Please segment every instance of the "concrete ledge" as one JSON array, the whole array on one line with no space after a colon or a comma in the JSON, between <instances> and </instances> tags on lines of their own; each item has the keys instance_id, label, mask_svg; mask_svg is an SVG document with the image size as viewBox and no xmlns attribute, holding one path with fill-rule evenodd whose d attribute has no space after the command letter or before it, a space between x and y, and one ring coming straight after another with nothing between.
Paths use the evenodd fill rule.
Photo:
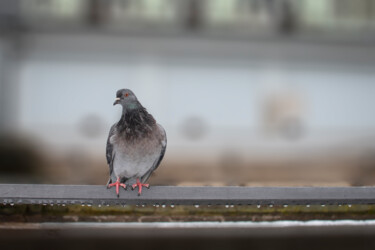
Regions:
<instances>
[{"instance_id":1,"label":"concrete ledge","mask_svg":"<svg viewBox=\"0 0 375 250\"><path fill-rule=\"evenodd\" d=\"M117 198L114 188L108 189L103 185L48 185L26 184L0 184L0 201L4 204L74 204L97 205L212 205L312 205L322 204L320 205L351 204L375 204L375 187L190 187L168 186L153 186L149 189L144 189L142 195L138 197L136 191L120 189L120 198Z\"/></svg>"}]
</instances>

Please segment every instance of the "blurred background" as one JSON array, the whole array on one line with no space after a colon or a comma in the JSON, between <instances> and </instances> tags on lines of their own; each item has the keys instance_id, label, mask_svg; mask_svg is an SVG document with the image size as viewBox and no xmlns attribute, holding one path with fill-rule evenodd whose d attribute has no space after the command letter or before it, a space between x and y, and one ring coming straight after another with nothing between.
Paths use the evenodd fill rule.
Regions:
<instances>
[{"instance_id":1,"label":"blurred background","mask_svg":"<svg viewBox=\"0 0 375 250\"><path fill-rule=\"evenodd\" d=\"M164 161L150 180L150 184L171 185L323 186L373 185L375 179L375 0L109 0L0 0L0 183L105 184L109 176L105 158L105 145L110 126L120 118L121 107L112 105L117 89L131 88L140 101L167 131L168 145Z\"/></svg>"}]
</instances>

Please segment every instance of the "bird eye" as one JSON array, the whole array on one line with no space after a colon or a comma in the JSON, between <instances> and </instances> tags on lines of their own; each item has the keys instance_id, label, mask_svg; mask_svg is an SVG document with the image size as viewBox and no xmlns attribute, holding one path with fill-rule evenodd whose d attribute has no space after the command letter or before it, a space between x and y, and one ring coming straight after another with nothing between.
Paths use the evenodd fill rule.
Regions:
<instances>
[{"instance_id":1,"label":"bird eye","mask_svg":"<svg viewBox=\"0 0 375 250\"><path fill-rule=\"evenodd\" d=\"M129 96L129 93L125 93L124 96L127 97Z\"/></svg>"}]
</instances>

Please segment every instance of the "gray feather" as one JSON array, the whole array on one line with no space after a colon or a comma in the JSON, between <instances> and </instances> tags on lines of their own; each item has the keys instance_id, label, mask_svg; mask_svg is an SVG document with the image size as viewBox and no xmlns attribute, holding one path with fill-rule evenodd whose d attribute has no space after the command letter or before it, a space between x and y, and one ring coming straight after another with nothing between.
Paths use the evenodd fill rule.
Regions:
<instances>
[{"instance_id":1,"label":"gray feather","mask_svg":"<svg viewBox=\"0 0 375 250\"><path fill-rule=\"evenodd\" d=\"M111 176L113 172L113 164L114 158L113 149L113 145L110 141L110 138L114 135L115 127L117 123L113 125L112 126L110 129L107 141L106 148L106 155L107 163L109 167L109 175ZM111 183L111 178L109 178L108 184Z\"/></svg>"},{"instance_id":2,"label":"gray feather","mask_svg":"<svg viewBox=\"0 0 375 250\"><path fill-rule=\"evenodd\" d=\"M167 140L166 133L162 126L158 124L158 126L163 133L162 148L159 158L157 158L155 162L151 168L146 174L142 176L141 180L143 183L147 181L151 174L157 169L161 162L164 156L166 149L167 144Z\"/></svg>"}]
</instances>

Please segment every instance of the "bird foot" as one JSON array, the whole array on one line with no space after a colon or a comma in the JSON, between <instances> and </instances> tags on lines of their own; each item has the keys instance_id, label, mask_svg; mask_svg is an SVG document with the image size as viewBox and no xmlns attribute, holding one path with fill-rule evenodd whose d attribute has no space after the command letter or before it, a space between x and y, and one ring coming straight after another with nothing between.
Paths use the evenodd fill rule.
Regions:
<instances>
[{"instance_id":1,"label":"bird foot","mask_svg":"<svg viewBox=\"0 0 375 250\"><path fill-rule=\"evenodd\" d=\"M150 187L150 185L145 183L141 183L137 177L136 183L132 185L132 190L134 190L137 186L139 190L138 191L138 196L140 196L142 192L142 187L145 187L149 189Z\"/></svg>"},{"instance_id":2,"label":"bird foot","mask_svg":"<svg viewBox=\"0 0 375 250\"><path fill-rule=\"evenodd\" d=\"M118 198L119 196L119 188L120 186L124 188L126 190L127 188L125 184L120 182L120 178L118 178L117 181L108 185L107 188L110 188L114 186L116 187L116 192Z\"/></svg>"}]
</instances>

